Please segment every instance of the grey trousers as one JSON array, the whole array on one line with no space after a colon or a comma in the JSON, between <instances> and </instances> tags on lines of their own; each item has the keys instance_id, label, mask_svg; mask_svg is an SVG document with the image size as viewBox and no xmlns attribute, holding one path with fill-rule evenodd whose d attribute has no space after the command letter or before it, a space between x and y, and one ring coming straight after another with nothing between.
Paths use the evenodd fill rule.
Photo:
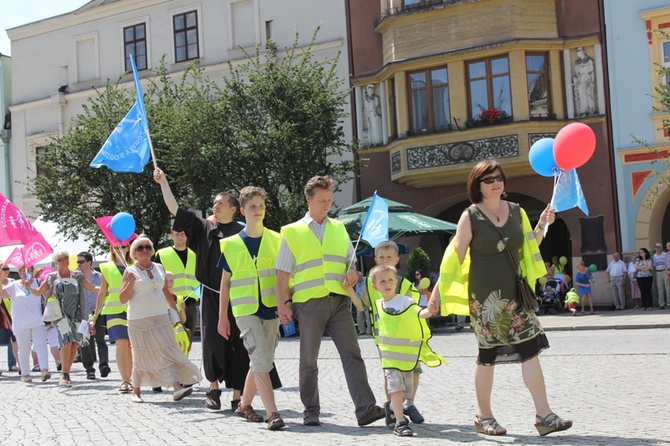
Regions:
<instances>
[{"instance_id":1,"label":"grey trousers","mask_svg":"<svg viewBox=\"0 0 670 446\"><path fill-rule=\"evenodd\" d=\"M338 351L342 364L349 392L355 407L355 414L358 420L366 415L376 404L374 395L369 385L365 364L362 358L357 338L355 326L348 305L348 297L340 296L327 297L311 299L304 303L293 303L293 314L299 324L300 338L299 382L301 400L304 406L304 414L313 413L320 414L320 407L318 383L318 368L317 361L324 329L328 332Z\"/></svg>"},{"instance_id":2,"label":"grey trousers","mask_svg":"<svg viewBox=\"0 0 670 446\"><path fill-rule=\"evenodd\" d=\"M659 306L666 306L670 304L670 282L667 273L663 270L659 271L654 271L654 280L656 287L658 298Z\"/></svg>"},{"instance_id":3,"label":"grey trousers","mask_svg":"<svg viewBox=\"0 0 670 446\"><path fill-rule=\"evenodd\" d=\"M611 277L610 284L613 290L613 301L615 308L619 309L625 309L625 292L623 286L624 276L617 276L615 277Z\"/></svg>"}]
</instances>

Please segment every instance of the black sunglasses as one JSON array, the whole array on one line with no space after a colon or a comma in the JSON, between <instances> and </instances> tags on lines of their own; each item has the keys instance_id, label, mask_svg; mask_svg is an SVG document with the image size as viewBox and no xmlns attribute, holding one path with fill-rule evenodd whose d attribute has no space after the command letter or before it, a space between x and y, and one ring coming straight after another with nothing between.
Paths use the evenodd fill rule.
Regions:
<instances>
[{"instance_id":1,"label":"black sunglasses","mask_svg":"<svg viewBox=\"0 0 670 446\"><path fill-rule=\"evenodd\" d=\"M2 267L1 270L4 271L8 271L11 269L8 267Z\"/></svg>"},{"instance_id":2,"label":"black sunglasses","mask_svg":"<svg viewBox=\"0 0 670 446\"><path fill-rule=\"evenodd\" d=\"M151 245L140 245L136 247L136 251L142 251L146 250L148 251L152 250L152 249Z\"/></svg>"},{"instance_id":3,"label":"black sunglasses","mask_svg":"<svg viewBox=\"0 0 670 446\"><path fill-rule=\"evenodd\" d=\"M81 264L80 265L85 263L87 261L85 260L77 260L77 264Z\"/></svg>"},{"instance_id":4,"label":"black sunglasses","mask_svg":"<svg viewBox=\"0 0 670 446\"><path fill-rule=\"evenodd\" d=\"M479 181L486 184L492 184L497 181L498 182L503 182L504 180L503 176L501 175L498 175L494 176L483 178Z\"/></svg>"}]
</instances>

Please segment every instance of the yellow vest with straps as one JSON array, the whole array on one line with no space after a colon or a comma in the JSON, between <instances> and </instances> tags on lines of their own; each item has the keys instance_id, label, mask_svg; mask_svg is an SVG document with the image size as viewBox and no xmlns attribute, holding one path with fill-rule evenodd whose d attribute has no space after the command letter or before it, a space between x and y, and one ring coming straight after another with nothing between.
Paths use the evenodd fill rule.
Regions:
<instances>
[{"instance_id":1,"label":"yellow vest with straps","mask_svg":"<svg viewBox=\"0 0 670 446\"><path fill-rule=\"evenodd\" d=\"M445 359L438 355L428 346L427 342L431 337L431 333L425 319L418 317L422 309L417 304L413 304L400 314L390 314L384 311L382 305L382 299L377 299L376 306L379 317L379 348L383 369L396 369L406 373L415 369L419 361L430 367L434 367L448 363Z\"/></svg>"},{"instance_id":2,"label":"yellow vest with straps","mask_svg":"<svg viewBox=\"0 0 670 446\"><path fill-rule=\"evenodd\" d=\"M265 306L269 308L276 307L276 286L277 276L275 268L275 264L281 241L280 235L276 232L265 228L263 232L258 254L255 263L248 250L242 238L239 234L220 240L220 247L231 270L230 291L230 303L234 317L253 315L259 310L259 283L260 285L260 298Z\"/></svg>"},{"instance_id":3,"label":"yellow vest with straps","mask_svg":"<svg viewBox=\"0 0 670 446\"><path fill-rule=\"evenodd\" d=\"M190 343L187 332L186 332L185 328L182 323L178 323L173 326L174 337L180 349L184 353L187 357L189 352L190 347Z\"/></svg>"},{"instance_id":4,"label":"yellow vest with straps","mask_svg":"<svg viewBox=\"0 0 670 446\"><path fill-rule=\"evenodd\" d=\"M127 311L127 304L121 304L119 295L122 279L122 274L120 273L116 264L112 262L108 262L100 264L100 269L107 283L108 288L107 293L101 314L106 315L110 315L119 314Z\"/></svg>"},{"instance_id":5,"label":"yellow vest with straps","mask_svg":"<svg viewBox=\"0 0 670 446\"><path fill-rule=\"evenodd\" d=\"M375 344L378 345L379 327L379 316L376 304L377 300L382 299L381 293L374 288L370 277L367 277L366 282L366 287L370 303L369 311L371 328ZM402 279L398 293L402 295L407 295L407 291L411 289L411 297L418 305L420 294L409 280L402 278Z\"/></svg>"},{"instance_id":6,"label":"yellow vest with straps","mask_svg":"<svg viewBox=\"0 0 670 446\"><path fill-rule=\"evenodd\" d=\"M185 267L179 256L172 247L169 247L158 250L157 253L165 270L171 272L174 278L174 284L172 293L178 296L187 296L199 301L199 296L194 291L200 284L196 279L195 275L196 255L190 248L187 248L187 262Z\"/></svg>"},{"instance_id":7,"label":"yellow vest with straps","mask_svg":"<svg viewBox=\"0 0 670 446\"><path fill-rule=\"evenodd\" d=\"M305 222L301 221L282 227L281 234L286 241L291 252L295 256L296 262L292 300L296 303L302 303L314 298L322 298L331 293L348 295L342 285L347 269L346 258L350 241L344 225L339 221L327 218L322 244Z\"/></svg>"}]
</instances>

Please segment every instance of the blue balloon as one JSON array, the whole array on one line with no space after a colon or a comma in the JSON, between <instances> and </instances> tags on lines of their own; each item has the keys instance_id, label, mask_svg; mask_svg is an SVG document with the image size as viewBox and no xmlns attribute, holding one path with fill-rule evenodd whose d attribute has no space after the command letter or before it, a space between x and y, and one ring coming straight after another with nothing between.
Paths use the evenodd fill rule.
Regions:
<instances>
[{"instance_id":1,"label":"blue balloon","mask_svg":"<svg viewBox=\"0 0 670 446\"><path fill-rule=\"evenodd\" d=\"M533 143L529 151L529 162L534 171L540 175L547 177L553 177L555 173L559 173L560 169L556 163L553 152L554 138L542 138Z\"/></svg>"},{"instance_id":2,"label":"blue balloon","mask_svg":"<svg viewBox=\"0 0 670 446\"><path fill-rule=\"evenodd\" d=\"M110 223L110 228L112 233L115 237L121 241L123 241L131 237L135 230L136 224L133 216L126 212L120 212L114 215Z\"/></svg>"}]
</instances>

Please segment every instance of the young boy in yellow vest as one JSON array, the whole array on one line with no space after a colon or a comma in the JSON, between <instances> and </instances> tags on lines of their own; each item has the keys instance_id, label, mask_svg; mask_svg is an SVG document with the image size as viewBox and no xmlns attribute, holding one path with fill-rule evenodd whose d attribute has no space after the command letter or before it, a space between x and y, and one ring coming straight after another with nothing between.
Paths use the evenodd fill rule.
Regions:
<instances>
[{"instance_id":1,"label":"young boy in yellow vest","mask_svg":"<svg viewBox=\"0 0 670 446\"><path fill-rule=\"evenodd\" d=\"M379 315L376 305L376 301L382 298L382 294L373 287L373 283L371 277L367 277L362 297L363 302L369 310L372 333L377 346L379 343L379 332L378 323ZM378 265L387 265L396 267L400 261L398 245L392 241L385 241L378 244L375 248L375 263ZM414 404L414 398L419 384L420 374L422 373L421 366L418 364L413 374L413 391L403 404L404 408L404 413L409 416L411 421L416 424L422 424L425 420ZM403 277L399 281L396 293L410 297L418 303L419 298L419 294L410 281ZM384 406L385 410L385 423L390 428L394 428L396 421L394 414L391 408L390 394L386 392L387 401ZM387 383L385 381L384 386L385 392L387 387Z\"/></svg>"},{"instance_id":2,"label":"young boy in yellow vest","mask_svg":"<svg viewBox=\"0 0 670 446\"><path fill-rule=\"evenodd\" d=\"M393 431L396 436L412 436L413 432L403 414L403 400L412 397L414 381L413 373L420 360L431 368L447 362L431 350L426 341L432 336L425 320L433 314L427 309L421 309L413 298L397 293L398 276L395 267L390 265L377 265L370 272L374 289L380 293L382 297L374 302L378 315L377 326L379 331L378 345L386 382L386 390L391 399L391 404L396 421Z\"/></svg>"},{"instance_id":3,"label":"young boy in yellow vest","mask_svg":"<svg viewBox=\"0 0 670 446\"><path fill-rule=\"evenodd\" d=\"M228 317L228 306L232 305L232 312L250 359L250 365L239 405L236 413L251 422L262 422L263 418L255 412L251 405L257 390L267 413L267 430L278 430L286 426L277 410L270 373L273 367L274 354L279 338L279 321L276 305L276 271L274 267L281 240L279 234L264 227L263 222L265 214L265 191L257 187L249 186L242 189L239 196L240 210L246 221L246 226L239 234L220 240L221 256L218 266L223 269L220 288L220 299L218 333L228 340L231 332Z\"/></svg>"}]
</instances>

